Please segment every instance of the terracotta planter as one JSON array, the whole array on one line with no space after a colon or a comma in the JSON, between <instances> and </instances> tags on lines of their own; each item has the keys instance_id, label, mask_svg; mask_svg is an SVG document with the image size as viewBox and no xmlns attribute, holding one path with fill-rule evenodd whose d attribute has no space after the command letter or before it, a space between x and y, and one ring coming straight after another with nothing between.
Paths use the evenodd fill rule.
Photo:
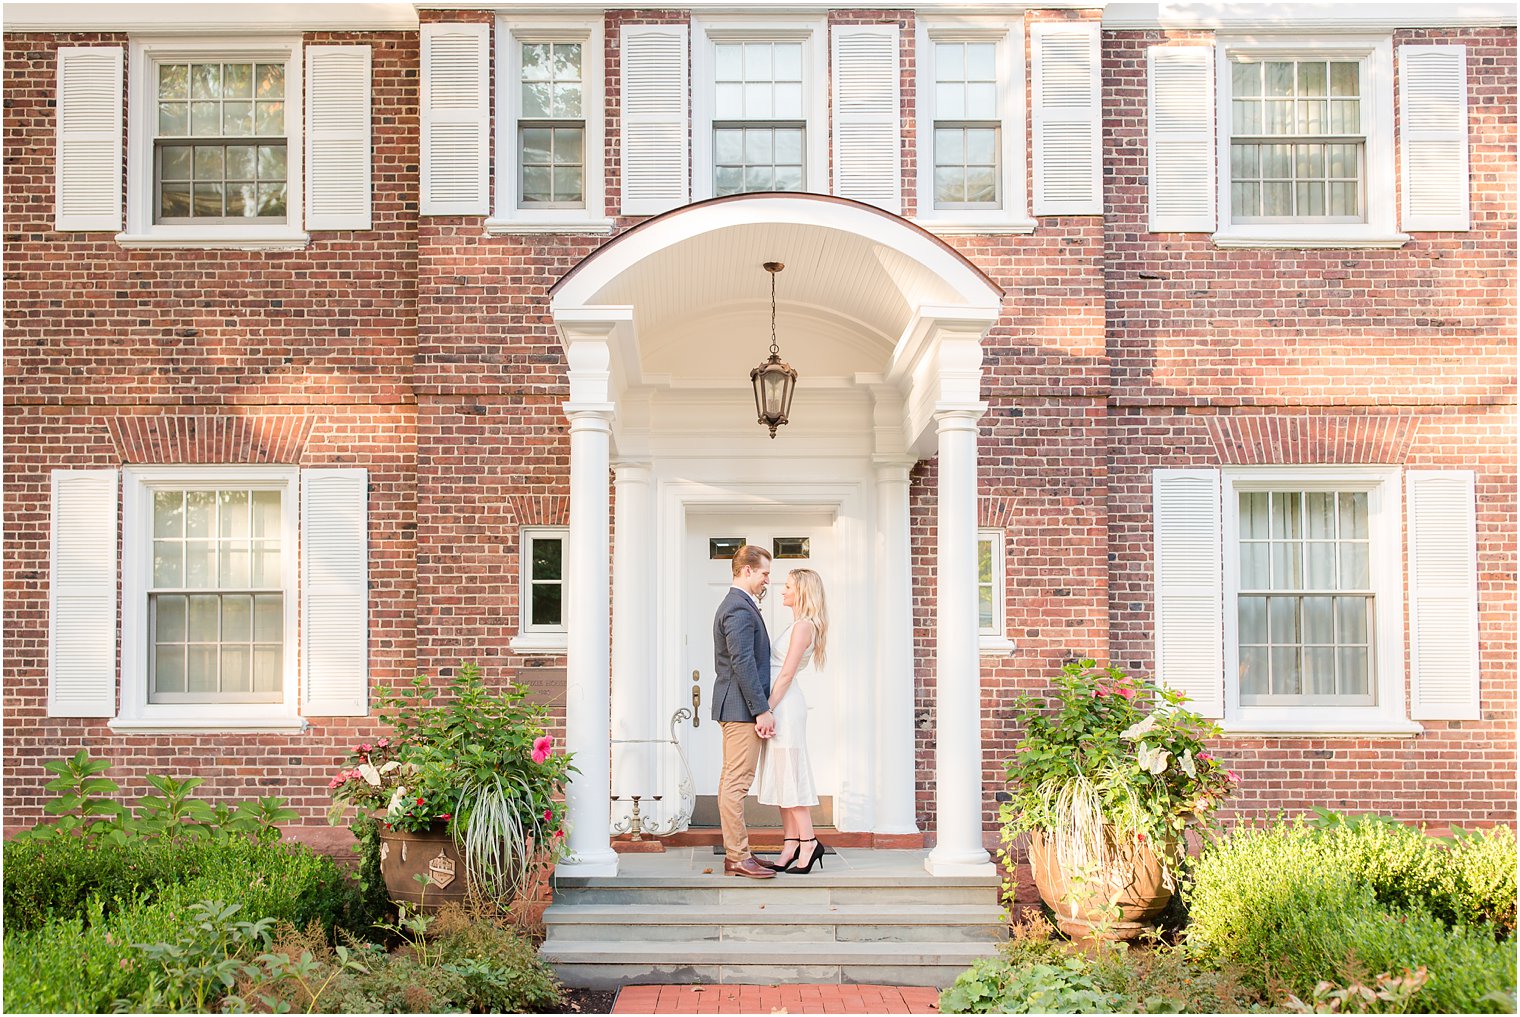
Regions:
<instances>
[{"instance_id":1,"label":"terracotta planter","mask_svg":"<svg viewBox=\"0 0 1520 1017\"><path fill-rule=\"evenodd\" d=\"M1099 937L1114 940L1128 940L1139 936L1166 907L1173 894L1164 882L1162 864L1148 845L1135 854L1133 869L1119 873L1116 882L1103 881L1103 886L1081 887L1075 900L1070 899L1070 886L1052 847L1038 830L1030 833L1029 857L1032 874L1041 897L1056 915L1059 927L1073 938ZM1120 909L1117 919L1110 918L1114 904Z\"/></svg>"},{"instance_id":2,"label":"terracotta planter","mask_svg":"<svg viewBox=\"0 0 1520 1017\"><path fill-rule=\"evenodd\" d=\"M424 911L432 912L449 901L464 901L469 890L465 862L459 848L442 825L428 831L412 833L385 829L382 825L380 832L380 859L382 872L390 899L422 906ZM426 872L433 880L424 890L414 877Z\"/></svg>"}]
</instances>

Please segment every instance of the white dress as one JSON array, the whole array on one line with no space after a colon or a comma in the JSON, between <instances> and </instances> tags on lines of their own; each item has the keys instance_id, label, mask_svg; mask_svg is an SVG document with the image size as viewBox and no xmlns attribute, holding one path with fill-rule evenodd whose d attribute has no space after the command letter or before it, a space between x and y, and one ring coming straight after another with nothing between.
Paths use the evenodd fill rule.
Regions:
<instances>
[{"instance_id":1,"label":"white dress","mask_svg":"<svg viewBox=\"0 0 1520 1017\"><path fill-rule=\"evenodd\" d=\"M754 791L760 803L784 808L817 805L818 801L807 749L806 735L808 707L800 685L800 678L812 661L813 644L810 640L794 677L782 699L773 710L776 726L775 735L764 743ZM771 676L773 683L782 669L791 639L791 626L772 643Z\"/></svg>"}]
</instances>

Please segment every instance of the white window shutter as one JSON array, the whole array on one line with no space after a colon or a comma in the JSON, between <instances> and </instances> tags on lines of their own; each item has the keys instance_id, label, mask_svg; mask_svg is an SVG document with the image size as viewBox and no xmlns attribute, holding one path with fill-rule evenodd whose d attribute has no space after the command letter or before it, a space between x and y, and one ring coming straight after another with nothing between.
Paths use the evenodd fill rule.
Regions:
<instances>
[{"instance_id":1,"label":"white window shutter","mask_svg":"<svg viewBox=\"0 0 1520 1017\"><path fill-rule=\"evenodd\" d=\"M307 69L306 175L307 179L306 224L309 229L362 230L371 229L371 47L367 45L305 46Z\"/></svg>"},{"instance_id":2,"label":"white window shutter","mask_svg":"<svg viewBox=\"0 0 1520 1017\"><path fill-rule=\"evenodd\" d=\"M1101 165L1100 35L1097 23L1036 23L1030 28L1033 64L1034 215L1081 215L1102 213Z\"/></svg>"},{"instance_id":3,"label":"white window shutter","mask_svg":"<svg viewBox=\"0 0 1520 1017\"><path fill-rule=\"evenodd\" d=\"M123 90L124 54L121 47L62 47L57 50L57 111L55 228L60 231L120 231L122 227L123 155Z\"/></svg>"},{"instance_id":4,"label":"white window shutter","mask_svg":"<svg viewBox=\"0 0 1520 1017\"><path fill-rule=\"evenodd\" d=\"M1211 469L1158 469L1153 473L1153 511L1155 598L1155 656L1157 681L1189 696L1189 708L1209 718L1223 717L1224 693L1221 491L1219 471Z\"/></svg>"},{"instance_id":5,"label":"white window shutter","mask_svg":"<svg viewBox=\"0 0 1520 1017\"><path fill-rule=\"evenodd\" d=\"M52 471L52 500L48 658L48 715L58 717L113 717L116 709L118 529L118 472L114 469Z\"/></svg>"},{"instance_id":6,"label":"white window shutter","mask_svg":"<svg viewBox=\"0 0 1520 1017\"><path fill-rule=\"evenodd\" d=\"M1474 474L1470 471L1408 470L1408 528L1410 548L1411 718L1418 720L1480 720L1475 498Z\"/></svg>"},{"instance_id":7,"label":"white window shutter","mask_svg":"<svg viewBox=\"0 0 1520 1017\"><path fill-rule=\"evenodd\" d=\"M363 469L304 469L301 474L302 580L302 716L364 716L367 712L368 668L367 471Z\"/></svg>"},{"instance_id":8,"label":"white window shutter","mask_svg":"<svg viewBox=\"0 0 1520 1017\"><path fill-rule=\"evenodd\" d=\"M833 190L836 195L863 201L899 214L901 210L901 138L899 40L899 26L893 25L836 26L832 38L833 98Z\"/></svg>"},{"instance_id":9,"label":"white window shutter","mask_svg":"<svg viewBox=\"0 0 1520 1017\"><path fill-rule=\"evenodd\" d=\"M420 180L421 188L420 215L475 215L489 212L489 25L469 23L432 23L421 25Z\"/></svg>"},{"instance_id":10,"label":"white window shutter","mask_svg":"<svg viewBox=\"0 0 1520 1017\"><path fill-rule=\"evenodd\" d=\"M690 145L688 135L688 28L684 25L624 25L621 29L621 212L628 215L657 214L688 202L690 190Z\"/></svg>"},{"instance_id":11,"label":"white window shutter","mask_svg":"<svg viewBox=\"0 0 1520 1017\"><path fill-rule=\"evenodd\" d=\"M1400 46L1401 143L1403 186L1402 228L1411 231L1466 230L1470 229L1466 49L1463 45Z\"/></svg>"},{"instance_id":12,"label":"white window shutter","mask_svg":"<svg viewBox=\"0 0 1520 1017\"><path fill-rule=\"evenodd\" d=\"M1216 227L1214 52L1211 46L1151 46L1148 51L1148 133L1149 229L1154 232L1213 232Z\"/></svg>"}]
</instances>

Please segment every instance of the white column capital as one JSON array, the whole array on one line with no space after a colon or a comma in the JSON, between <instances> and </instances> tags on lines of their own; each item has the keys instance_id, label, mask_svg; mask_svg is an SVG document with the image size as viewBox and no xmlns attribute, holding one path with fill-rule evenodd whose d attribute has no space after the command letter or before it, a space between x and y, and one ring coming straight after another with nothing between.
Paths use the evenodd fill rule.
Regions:
<instances>
[{"instance_id":1,"label":"white column capital","mask_svg":"<svg viewBox=\"0 0 1520 1017\"><path fill-rule=\"evenodd\" d=\"M988 405L985 401L971 404L945 405L936 407L932 414L937 433L942 434L946 432L968 430L974 431L978 429L980 421L987 411Z\"/></svg>"},{"instance_id":2,"label":"white column capital","mask_svg":"<svg viewBox=\"0 0 1520 1017\"><path fill-rule=\"evenodd\" d=\"M611 463L615 481L619 485L631 483L646 484L652 480L652 465L648 460L634 459L616 459Z\"/></svg>"},{"instance_id":3,"label":"white column capital","mask_svg":"<svg viewBox=\"0 0 1520 1017\"><path fill-rule=\"evenodd\" d=\"M610 434L615 414L615 408L610 404L580 404L566 402L562 407L570 426L571 433L589 431Z\"/></svg>"}]
</instances>

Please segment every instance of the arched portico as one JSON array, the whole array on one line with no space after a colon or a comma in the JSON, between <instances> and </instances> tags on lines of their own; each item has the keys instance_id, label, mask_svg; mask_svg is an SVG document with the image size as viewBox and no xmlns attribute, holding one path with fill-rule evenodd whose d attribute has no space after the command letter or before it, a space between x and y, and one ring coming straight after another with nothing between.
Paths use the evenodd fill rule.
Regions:
<instances>
[{"instance_id":1,"label":"arched portico","mask_svg":"<svg viewBox=\"0 0 1520 1017\"><path fill-rule=\"evenodd\" d=\"M567 738L581 772L569 790L570 850L562 874L615 874L609 819L609 734L655 735L659 708L673 701L667 682L679 673L680 626L669 605L679 600L681 519L717 505L756 512L769 507L833 514L842 592L841 631L855 634L850 669L841 673L841 692L851 713L849 766L840 772L842 828L901 834L914 831L913 675L907 472L915 460L938 455L936 691L936 844L927 865L936 875L991 872L981 830L980 693L976 602L976 456L983 336L999 316L1002 292L960 254L917 226L871 206L821 195L761 194L700 202L644 222L585 259L553 287L551 309L570 369L571 503L567 569ZM778 283L778 327L784 356L802 371L793 421L774 444L753 421L747 374L769 342L768 259L788 263ZM608 470L615 469L617 516L613 589L605 552L610 524Z\"/></svg>"}]
</instances>

